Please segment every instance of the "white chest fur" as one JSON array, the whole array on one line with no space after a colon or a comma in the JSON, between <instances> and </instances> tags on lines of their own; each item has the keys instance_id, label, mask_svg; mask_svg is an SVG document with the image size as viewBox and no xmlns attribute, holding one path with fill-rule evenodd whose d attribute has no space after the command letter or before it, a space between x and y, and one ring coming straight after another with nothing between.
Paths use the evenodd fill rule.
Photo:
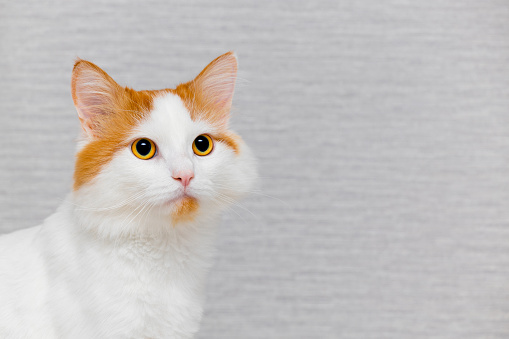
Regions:
<instances>
[{"instance_id":1,"label":"white chest fur","mask_svg":"<svg viewBox=\"0 0 509 339\"><path fill-rule=\"evenodd\" d=\"M7 248L11 261L0 259L0 285L0 334L14 338L33 335L37 337L96 338L190 338L198 330L202 312L202 295L204 278L213 254L213 227L209 225L190 225L172 228L164 238L131 238L111 240L99 239L89 232L80 230L72 224L72 215L64 206L40 227L22 237L32 244L28 253ZM8 246L9 238L16 237L15 233L1 238L0 243ZM12 262L12 255L18 255L17 261ZM26 324L33 324L32 328L26 329ZM21 300L23 294L31 296ZM27 244L18 243L25 249Z\"/></svg>"}]
</instances>

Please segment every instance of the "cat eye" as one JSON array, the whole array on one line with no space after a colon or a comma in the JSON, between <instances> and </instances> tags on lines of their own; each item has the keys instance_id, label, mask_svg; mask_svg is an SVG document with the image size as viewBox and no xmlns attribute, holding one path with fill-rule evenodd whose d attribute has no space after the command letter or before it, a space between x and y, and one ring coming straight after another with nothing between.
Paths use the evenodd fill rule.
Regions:
<instances>
[{"instance_id":1,"label":"cat eye","mask_svg":"<svg viewBox=\"0 0 509 339\"><path fill-rule=\"evenodd\" d=\"M133 154L140 159L144 160L148 160L154 156L156 151L156 147L154 143L150 140L145 138L140 138L133 142L132 146L131 147Z\"/></svg>"},{"instance_id":2,"label":"cat eye","mask_svg":"<svg viewBox=\"0 0 509 339\"><path fill-rule=\"evenodd\" d=\"M194 153L200 156L204 156L209 154L212 151L213 147L213 142L211 137L207 135L203 134L204 135L199 135L194 141L192 147L193 145L193 149Z\"/></svg>"}]
</instances>

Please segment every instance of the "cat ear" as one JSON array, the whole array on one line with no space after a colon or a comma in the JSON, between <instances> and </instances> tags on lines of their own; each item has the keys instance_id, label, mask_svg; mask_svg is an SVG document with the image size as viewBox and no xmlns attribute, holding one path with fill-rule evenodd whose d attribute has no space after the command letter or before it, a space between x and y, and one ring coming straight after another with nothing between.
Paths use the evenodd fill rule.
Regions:
<instances>
[{"instance_id":1,"label":"cat ear","mask_svg":"<svg viewBox=\"0 0 509 339\"><path fill-rule=\"evenodd\" d=\"M101 121L114 112L115 105L115 101L122 89L109 75L100 68L94 64L85 60L78 59L75 64L73 69L71 86L72 96L82 127L89 137L93 137L97 136L100 130Z\"/></svg>"},{"instance_id":2,"label":"cat ear","mask_svg":"<svg viewBox=\"0 0 509 339\"><path fill-rule=\"evenodd\" d=\"M215 123L225 126L228 122L233 97L237 71L237 58L234 52L229 52L220 56L211 62L193 81L195 88L195 93L199 98L207 113L207 119L211 120Z\"/></svg>"}]
</instances>

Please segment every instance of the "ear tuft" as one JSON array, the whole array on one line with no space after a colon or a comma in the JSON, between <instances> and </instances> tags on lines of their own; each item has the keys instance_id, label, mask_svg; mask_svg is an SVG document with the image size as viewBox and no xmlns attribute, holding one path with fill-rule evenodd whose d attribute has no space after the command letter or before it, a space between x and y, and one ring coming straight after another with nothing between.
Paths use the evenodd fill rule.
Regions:
<instances>
[{"instance_id":1,"label":"ear tuft","mask_svg":"<svg viewBox=\"0 0 509 339\"><path fill-rule=\"evenodd\" d=\"M122 88L105 72L100 68L89 61L78 59L75 63L72 74L71 88L73 101L78 113L81 124L88 136L93 137L98 134L101 121L108 117L114 110L115 100Z\"/></svg>"},{"instance_id":2,"label":"ear tuft","mask_svg":"<svg viewBox=\"0 0 509 339\"><path fill-rule=\"evenodd\" d=\"M211 62L192 82L195 88L195 93L200 101L202 106L207 112L208 118L221 125L226 125L229 118L229 113L231 108L237 72L237 58L234 52L229 52L220 56Z\"/></svg>"}]
</instances>

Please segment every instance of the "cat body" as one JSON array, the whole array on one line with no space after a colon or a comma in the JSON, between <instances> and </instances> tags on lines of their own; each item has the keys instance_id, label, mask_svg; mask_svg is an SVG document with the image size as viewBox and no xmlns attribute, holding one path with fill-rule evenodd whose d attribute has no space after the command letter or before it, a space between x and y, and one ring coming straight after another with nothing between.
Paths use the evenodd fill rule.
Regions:
<instances>
[{"instance_id":1,"label":"cat body","mask_svg":"<svg viewBox=\"0 0 509 339\"><path fill-rule=\"evenodd\" d=\"M79 229L73 221L73 205L65 202L58 212L46 220L42 226L16 232L0 238L0 258L2 289L0 296L0 338L187 338L197 331L202 311L202 284L212 255L213 227L209 224L204 227L175 227L171 236L158 239L154 238L99 241L90 232Z\"/></svg>"},{"instance_id":2,"label":"cat body","mask_svg":"<svg viewBox=\"0 0 509 339\"><path fill-rule=\"evenodd\" d=\"M214 235L220 212L249 190L256 177L254 159L241 138L227 128L235 80L237 62L233 53L228 53L213 61L192 81L171 89L156 91L136 91L118 86L106 73L91 63L81 60L76 63L73 73L73 97L84 132L78 147L73 190L54 214L40 226L0 236L0 338L190 338L198 331L203 309L203 294L204 280L214 253Z\"/></svg>"}]
</instances>

